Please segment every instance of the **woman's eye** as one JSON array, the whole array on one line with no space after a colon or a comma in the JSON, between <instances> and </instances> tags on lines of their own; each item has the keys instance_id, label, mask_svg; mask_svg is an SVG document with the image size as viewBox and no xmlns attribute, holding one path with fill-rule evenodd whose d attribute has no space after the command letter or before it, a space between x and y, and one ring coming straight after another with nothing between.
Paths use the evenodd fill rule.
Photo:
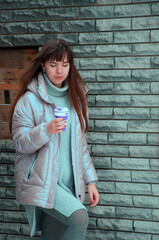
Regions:
<instances>
[{"instance_id":1,"label":"woman's eye","mask_svg":"<svg viewBox=\"0 0 159 240\"><path fill-rule=\"evenodd\" d=\"M49 65L52 67L56 67L56 65Z\"/></svg>"},{"instance_id":2,"label":"woman's eye","mask_svg":"<svg viewBox=\"0 0 159 240\"><path fill-rule=\"evenodd\" d=\"M63 64L63 67L67 67L69 65L67 64Z\"/></svg>"}]
</instances>

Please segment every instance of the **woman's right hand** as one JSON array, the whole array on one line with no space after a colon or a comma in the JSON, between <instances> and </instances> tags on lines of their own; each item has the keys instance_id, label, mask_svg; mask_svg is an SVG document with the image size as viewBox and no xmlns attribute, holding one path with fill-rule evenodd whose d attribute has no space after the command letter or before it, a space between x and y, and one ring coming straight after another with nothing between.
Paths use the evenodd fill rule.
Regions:
<instances>
[{"instance_id":1,"label":"woman's right hand","mask_svg":"<svg viewBox=\"0 0 159 240\"><path fill-rule=\"evenodd\" d=\"M64 127L66 127L66 120L65 122L64 118L57 118L53 119L50 123L47 124L47 130L49 134L54 134L62 132Z\"/></svg>"}]
</instances>

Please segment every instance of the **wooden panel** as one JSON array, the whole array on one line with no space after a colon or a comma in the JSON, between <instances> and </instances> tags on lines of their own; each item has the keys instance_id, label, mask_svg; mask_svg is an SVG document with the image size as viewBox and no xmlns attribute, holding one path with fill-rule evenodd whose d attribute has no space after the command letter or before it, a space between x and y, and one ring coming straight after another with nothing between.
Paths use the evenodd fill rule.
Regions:
<instances>
[{"instance_id":1,"label":"wooden panel","mask_svg":"<svg viewBox=\"0 0 159 240\"><path fill-rule=\"evenodd\" d=\"M38 47L34 49L1 49L0 52L0 139L4 139L11 138L11 134L9 132L9 128L8 119L10 107L14 100L20 87L20 80L22 73L28 62L28 61L32 60L35 55L38 51Z\"/></svg>"}]
</instances>

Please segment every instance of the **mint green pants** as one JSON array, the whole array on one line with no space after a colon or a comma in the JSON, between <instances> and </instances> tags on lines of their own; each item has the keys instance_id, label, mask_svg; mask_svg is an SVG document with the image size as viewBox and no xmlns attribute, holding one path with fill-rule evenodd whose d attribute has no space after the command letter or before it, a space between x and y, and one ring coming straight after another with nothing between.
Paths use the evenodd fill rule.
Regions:
<instances>
[{"instance_id":1,"label":"mint green pants","mask_svg":"<svg viewBox=\"0 0 159 240\"><path fill-rule=\"evenodd\" d=\"M54 209L48 209L42 208L40 207L44 214L43 215L43 219L41 236L40 240L83 240L85 239L88 223L88 215L87 210L83 209L80 209L74 212L68 217L65 216Z\"/></svg>"}]
</instances>

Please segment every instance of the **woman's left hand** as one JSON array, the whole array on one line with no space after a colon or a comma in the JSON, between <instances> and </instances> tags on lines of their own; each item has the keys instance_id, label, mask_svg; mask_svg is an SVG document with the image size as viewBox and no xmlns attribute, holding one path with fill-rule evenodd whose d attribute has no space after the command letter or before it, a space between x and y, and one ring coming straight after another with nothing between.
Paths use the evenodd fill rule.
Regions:
<instances>
[{"instance_id":1,"label":"woman's left hand","mask_svg":"<svg viewBox=\"0 0 159 240\"><path fill-rule=\"evenodd\" d=\"M95 184L88 184L88 192L91 204L91 207L96 206L98 204L99 200L99 194Z\"/></svg>"}]
</instances>

